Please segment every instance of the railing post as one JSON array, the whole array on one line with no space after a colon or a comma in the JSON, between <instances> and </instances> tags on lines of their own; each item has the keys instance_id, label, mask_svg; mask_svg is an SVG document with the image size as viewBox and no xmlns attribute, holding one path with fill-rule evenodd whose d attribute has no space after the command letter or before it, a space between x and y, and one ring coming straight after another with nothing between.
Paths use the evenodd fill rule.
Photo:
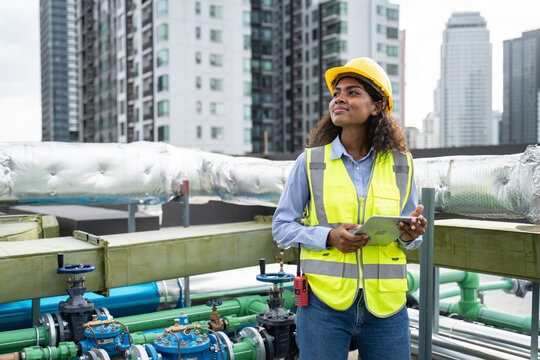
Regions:
<instances>
[{"instance_id":1,"label":"railing post","mask_svg":"<svg viewBox=\"0 0 540 360\"><path fill-rule=\"evenodd\" d=\"M432 347L432 331L434 311L434 281L433 258L434 236L434 196L435 192L433 188L422 188L422 203L424 207L423 215L428 221L421 248L420 261L420 281L419 324L419 337L418 358L424 360L431 359Z\"/></svg>"},{"instance_id":2,"label":"railing post","mask_svg":"<svg viewBox=\"0 0 540 360\"><path fill-rule=\"evenodd\" d=\"M135 232L136 230L136 218L135 220L136 205L134 204L128 204L128 233Z\"/></svg>"},{"instance_id":3,"label":"railing post","mask_svg":"<svg viewBox=\"0 0 540 360\"><path fill-rule=\"evenodd\" d=\"M189 198L189 181L185 180L187 181L183 181L182 188L182 197L184 204L184 227L190 227ZM190 279L187 275L184 279L184 307L187 307L191 305L190 296Z\"/></svg>"},{"instance_id":4,"label":"railing post","mask_svg":"<svg viewBox=\"0 0 540 360\"><path fill-rule=\"evenodd\" d=\"M532 282L532 302L531 335L531 344L530 359L538 360L538 352L539 330L539 307L540 283L536 282Z\"/></svg>"}]
</instances>

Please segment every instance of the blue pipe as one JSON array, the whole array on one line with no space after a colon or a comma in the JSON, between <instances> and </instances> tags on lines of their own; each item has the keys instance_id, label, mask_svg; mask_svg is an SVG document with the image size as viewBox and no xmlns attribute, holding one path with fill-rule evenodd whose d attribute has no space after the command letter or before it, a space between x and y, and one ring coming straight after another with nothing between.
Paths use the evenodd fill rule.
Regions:
<instances>
[{"instance_id":1,"label":"blue pipe","mask_svg":"<svg viewBox=\"0 0 540 360\"><path fill-rule=\"evenodd\" d=\"M155 312L160 304L160 294L156 283L141 284L110 289L110 296L108 297L91 292L85 293L84 297L89 300L93 301L95 308L99 308L106 307L115 318L144 313ZM11 303L0 304L0 331L5 331L32 327L31 318L31 300L25 300ZM47 313L54 313L59 311L59 302L67 299L68 295L40 299L40 315ZM181 295L175 307L183 307Z\"/></svg>"}]
</instances>

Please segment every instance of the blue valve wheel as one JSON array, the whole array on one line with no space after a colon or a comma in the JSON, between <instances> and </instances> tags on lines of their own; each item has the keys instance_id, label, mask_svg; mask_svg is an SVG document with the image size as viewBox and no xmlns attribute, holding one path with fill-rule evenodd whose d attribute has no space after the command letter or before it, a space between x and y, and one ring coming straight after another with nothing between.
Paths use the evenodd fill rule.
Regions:
<instances>
[{"instance_id":1,"label":"blue valve wheel","mask_svg":"<svg viewBox=\"0 0 540 360\"><path fill-rule=\"evenodd\" d=\"M293 281L294 277L294 275L293 274L283 273L268 273L264 274L260 274L256 276L257 281L272 283L276 284L277 283L281 283Z\"/></svg>"},{"instance_id":2,"label":"blue valve wheel","mask_svg":"<svg viewBox=\"0 0 540 360\"><path fill-rule=\"evenodd\" d=\"M57 273L60 274L77 274L91 272L95 270L95 266L88 264L74 264L72 265L66 265L62 267L57 268Z\"/></svg>"},{"instance_id":3,"label":"blue valve wheel","mask_svg":"<svg viewBox=\"0 0 540 360\"><path fill-rule=\"evenodd\" d=\"M222 305L222 301L220 300L210 300L206 302L205 305L209 307L216 307Z\"/></svg>"}]
</instances>

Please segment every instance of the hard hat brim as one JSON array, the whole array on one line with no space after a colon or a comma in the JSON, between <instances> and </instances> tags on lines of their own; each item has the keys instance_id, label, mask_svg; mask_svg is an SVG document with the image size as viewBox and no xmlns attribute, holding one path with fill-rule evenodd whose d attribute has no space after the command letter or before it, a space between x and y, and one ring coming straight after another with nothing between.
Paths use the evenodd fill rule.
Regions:
<instances>
[{"instance_id":1,"label":"hard hat brim","mask_svg":"<svg viewBox=\"0 0 540 360\"><path fill-rule=\"evenodd\" d=\"M391 113L393 108L392 97L386 90L385 92L385 86L374 79L368 74L362 71L357 68L351 67L344 66L332 68L326 71L325 76L326 83L328 87L331 94L333 94L334 88L332 83L340 74L347 73L354 73L366 78L370 80L377 85L380 89L385 95L387 99L387 104L388 104L386 109L389 114Z\"/></svg>"}]
</instances>

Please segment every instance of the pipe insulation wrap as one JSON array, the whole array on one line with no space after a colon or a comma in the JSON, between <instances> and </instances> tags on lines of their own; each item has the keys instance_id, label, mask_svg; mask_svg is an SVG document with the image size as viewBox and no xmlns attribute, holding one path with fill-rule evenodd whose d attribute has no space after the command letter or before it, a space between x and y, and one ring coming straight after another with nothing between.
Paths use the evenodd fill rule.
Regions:
<instances>
[{"instance_id":1,"label":"pipe insulation wrap","mask_svg":"<svg viewBox=\"0 0 540 360\"><path fill-rule=\"evenodd\" d=\"M142 205L158 205L172 200L182 195L182 181L189 180L190 203L204 203L210 200L220 200L232 203L251 205L276 206L294 161L276 161L247 157L236 157L178 147L162 143L146 142L102 144L79 143L42 142L38 143L0 143L0 203L12 205L16 204L49 202L64 203L136 203ZM525 218L532 223L540 224L540 147L530 145L523 154L499 156L461 156L415 159L415 175L417 188L432 187L436 189L435 207L437 211L489 218Z\"/></svg>"}]
</instances>

